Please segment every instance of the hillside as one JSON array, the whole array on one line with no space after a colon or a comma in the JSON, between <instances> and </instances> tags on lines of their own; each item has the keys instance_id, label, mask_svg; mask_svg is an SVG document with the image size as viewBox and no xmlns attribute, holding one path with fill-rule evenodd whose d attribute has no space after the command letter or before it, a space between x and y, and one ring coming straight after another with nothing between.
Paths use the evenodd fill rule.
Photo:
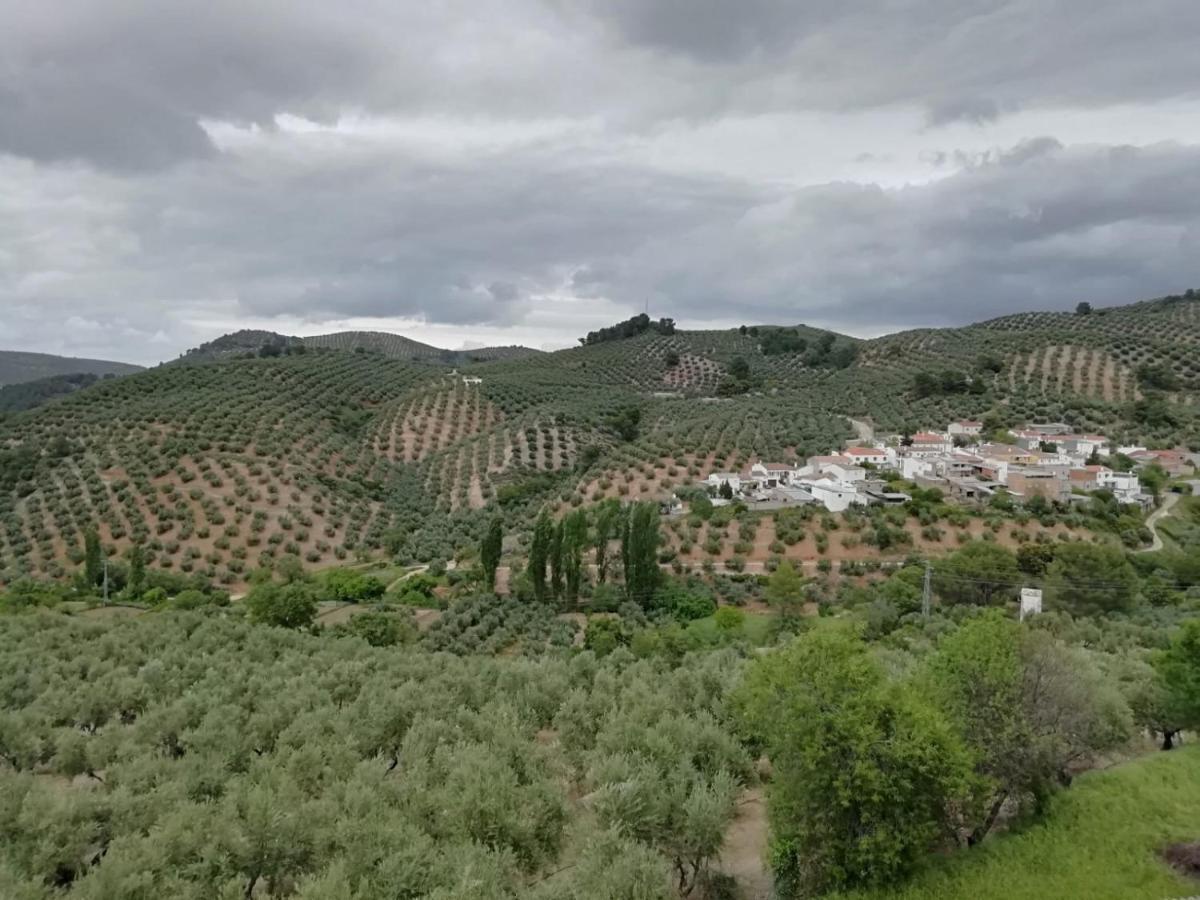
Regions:
<instances>
[{"instance_id":1,"label":"hillside","mask_svg":"<svg viewBox=\"0 0 1200 900\"><path fill-rule=\"evenodd\" d=\"M99 376L112 375L117 376L131 374L142 370L141 366L110 361L58 356L47 354L0 350L0 386L22 383L57 376L77 374L89 374Z\"/></svg>"},{"instance_id":2,"label":"hillside","mask_svg":"<svg viewBox=\"0 0 1200 900\"><path fill-rule=\"evenodd\" d=\"M257 356L269 356L313 350L374 353L389 359L422 361L458 365L502 359L518 359L538 355L542 352L520 346L500 347L486 347L462 351L443 349L402 336L383 332L341 332L318 336L298 337L260 330L242 330L221 337L188 351L177 362L196 363Z\"/></svg>"},{"instance_id":3,"label":"hillside","mask_svg":"<svg viewBox=\"0 0 1200 900\"><path fill-rule=\"evenodd\" d=\"M26 382L0 386L0 414L20 412L34 408L59 397L64 396L96 383L102 377L89 373L75 373L64 375L57 375Z\"/></svg>"},{"instance_id":4,"label":"hillside","mask_svg":"<svg viewBox=\"0 0 1200 900\"><path fill-rule=\"evenodd\" d=\"M267 332L238 332L200 349L216 356L208 365L171 365L95 385L0 424L0 579L28 571L62 575L78 566L84 529L99 520L102 541L118 554L135 542L148 545L158 566L240 585L250 570L292 555L313 566L382 553L417 561L448 557L474 542L494 509L520 530L547 499L570 507L609 497L652 500L716 470L737 470L756 458L785 459L825 452L852 435L845 416L871 419L881 429L923 428L968 414L1014 423L1027 419L1062 420L1127 441L1200 442L1191 390L1197 383L1195 344L1200 337L1200 300L1182 296L1077 316L1028 313L961 329L911 332L865 341L805 328L653 332L530 357L513 352L472 364L468 381L445 364L436 349L388 335L325 336L314 346ZM953 390L920 394L915 377L950 368L967 373ZM1114 370L1172 379L1170 392L1107 377Z\"/></svg>"}]
</instances>

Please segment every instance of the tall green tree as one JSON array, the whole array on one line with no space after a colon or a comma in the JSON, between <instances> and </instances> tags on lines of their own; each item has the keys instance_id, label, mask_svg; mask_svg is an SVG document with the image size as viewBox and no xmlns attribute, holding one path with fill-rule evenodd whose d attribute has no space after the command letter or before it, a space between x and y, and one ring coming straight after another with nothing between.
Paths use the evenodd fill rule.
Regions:
<instances>
[{"instance_id":1,"label":"tall green tree","mask_svg":"<svg viewBox=\"0 0 1200 900\"><path fill-rule=\"evenodd\" d=\"M799 620L803 614L806 579L796 571L791 562L785 558L769 577L765 594L768 603L777 610L781 619L788 621Z\"/></svg>"},{"instance_id":2,"label":"tall green tree","mask_svg":"<svg viewBox=\"0 0 1200 900\"><path fill-rule=\"evenodd\" d=\"M89 528L85 533L85 547L84 576L88 587L94 587L101 583L103 576L103 563L101 543L98 532L93 528Z\"/></svg>"},{"instance_id":3,"label":"tall green tree","mask_svg":"<svg viewBox=\"0 0 1200 900\"><path fill-rule=\"evenodd\" d=\"M496 574L502 555L503 533L503 525L500 517L496 516L491 521L481 544L480 555L481 565L483 570L485 585L488 591L495 591Z\"/></svg>"},{"instance_id":4,"label":"tall green tree","mask_svg":"<svg viewBox=\"0 0 1200 900\"><path fill-rule=\"evenodd\" d=\"M583 576L583 550L587 542L588 530L586 513L581 509L577 509L566 517L563 524L563 550L562 548L566 598L575 603L579 597Z\"/></svg>"},{"instance_id":5,"label":"tall green tree","mask_svg":"<svg viewBox=\"0 0 1200 900\"><path fill-rule=\"evenodd\" d=\"M1200 620L1191 620L1184 624L1167 649L1159 653L1154 660L1158 683L1161 689L1164 718L1172 723L1173 731L1188 729L1195 731L1200 730ZM1174 734L1164 730L1163 749L1172 749Z\"/></svg>"},{"instance_id":6,"label":"tall green tree","mask_svg":"<svg viewBox=\"0 0 1200 900\"><path fill-rule=\"evenodd\" d=\"M145 587L146 574L145 563L145 552L141 544L134 544L129 550L129 570L127 586L127 593L135 599L140 596Z\"/></svg>"},{"instance_id":7,"label":"tall green tree","mask_svg":"<svg viewBox=\"0 0 1200 900\"><path fill-rule=\"evenodd\" d=\"M564 522L561 520L554 525L551 539L549 564L550 572L550 594L556 600L562 599L564 588Z\"/></svg>"},{"instance_id":8,"label":"tall green tree","mask_svg":"<svg viewBox=\"0 0 1200 900\"><path fill-rule=\"evenodd\" d=\"M651 605L661 577L657 555L660 542L658 505L651 502L640 502L631 505L627 521L626 538L623 542L623 560L625 568L627 594L630 599L644 606Z\"/></svg>"},{"instance_id":9,"label":"tall green tree","mask_svg":"<svg viewBox=\"0 0 1200 900\"><path fill-rule=\"evenodd\" d=\"M534 526L527 567L527 571L536 599L541 602L547 600L547 569L549 564L555 528L548 510L543 508Z\"/></svg>"},{"instance_id":10,"label":"tall green tree","mask_svg":"<svg viewBox=\"0 0 1200 900\"><path fill-rule=\"evenodd\" d=\"M609 544L613 538L617 536L621 512L621 502L615 498L608 498L600 503L596 510L594 550L597 570L597 582L601 584L607 582L609 559Z\"/></svg>"},{"instance_id":11,"label":"tall green tree","mask_svg":"<svg viewBox=\"0 0 1200 900\"><path fill-rule=\"evenodd\" d=\"M774 771L769 789L770 855L780 897L802 897L830 891L892 883L910 872L917 862L950 833L951 811L969 795L971 759L951 725L910 687L890 683L862 640L842 627L826 624L751 664L734 700L748 734L765 745Z\"/></svg>"}]
</instances>

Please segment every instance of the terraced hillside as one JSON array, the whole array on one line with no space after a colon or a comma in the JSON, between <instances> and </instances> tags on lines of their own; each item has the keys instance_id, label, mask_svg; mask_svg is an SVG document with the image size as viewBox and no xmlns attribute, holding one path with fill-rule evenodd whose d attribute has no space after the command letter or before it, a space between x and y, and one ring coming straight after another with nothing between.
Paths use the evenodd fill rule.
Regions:
<instances>
[{"instance_id":1,"label":"terraced hillside","mask_svg":"<svg viewBox=\"0 0 1200 900\"><path fill-rule=\"evenodd\" d=\"M917 330L888 336L863 344L858 364L899 374L956 366L965 371L982 371L1007 393L1048 397L1072 395L1109 403L1122 403L1141 399L1146 388L1165 390L1190 403L1200 394L1200 295L1192 293L1082 313L1019 313L960 329Z\"/></svg>"},{"instance_id":2,"label":"terraced hillside","mask_svg":"<svg viewBox=\"0 0 1200 900\"><path fill-rule=\"evenodd\" d=\"M22 383L59 376L82 374L101 376L109 375L118 376L132 374L142 370L142 366L110 361L59 356L48 354L0 350L0 386Z\"/></svg>"},{"instance_id":3,"label":"terraced hillside","mask_svg":"<svg viewBox=\"0 0 1200 900\"><path fill-rule=\"evenodd\" d=\"M827 451L852 435L846 417L871 418L882 430L927 427L961 416L1063 421L1129 441L1200 445L1195 402L1200 299L1182 296L1083 315L1022 315L947 331L914 331L865 342L805 329L648 333L547 354L474 363L465 377L435 358L393 359L416 343L384 339L365 349L356 337L315 349L265 333L241 333L216 342L218 356L207 364L165 367L94 385L0 423L0 581L28 572L65 576L79 565L85 528L97 521L106 550L118 558L136 543L150 552L154 565L236 586L254 569L292 556L313 566L381 552L413 561L445 558L477 539L485 521L498 509L518 532L547 500L568 508L607 498L657 498L717 470L738 470L756 458L789 459ZM968 373L950 390L917 391L917 376L950 369ZM264 356L240 352L260 339L274 348Z\"/></svg>"}]
</instances>

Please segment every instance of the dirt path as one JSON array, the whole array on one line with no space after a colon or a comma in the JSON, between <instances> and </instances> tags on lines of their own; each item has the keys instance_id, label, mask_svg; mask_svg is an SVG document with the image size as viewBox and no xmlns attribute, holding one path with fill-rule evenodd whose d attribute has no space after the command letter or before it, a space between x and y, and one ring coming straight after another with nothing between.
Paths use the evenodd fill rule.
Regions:
<instances>
[{"instance_id":1,"label":"dirt path","mask_svg":"<svg viewBox=\"0 0 1200 900\"><path fill-rule=\"evenodd\" d=\"M766 802L761 789L755 789L746 792L739 800L734 820L728 830L716 865L717 869L735 878L739 889L738 896L744 900L768 900L773 894L773 878L765 860L768 840L768 828Z\"/></svg>"},{"instance_id":2,"label":"dirt path","mask_svg":"<svg viewBox=\"0 0 1200 900\"><path fill-rule=\"evenodd\" d=\"M1137 552L1153 552L1160 551L1165 547L1156 527L1158 521L1168 515L1180 498L1181 494L1171 493L1166 496L1162 505L1148 517L1145 524L1152 534L1153 538L1151 546Z\"/></svg>"}]
</instances>

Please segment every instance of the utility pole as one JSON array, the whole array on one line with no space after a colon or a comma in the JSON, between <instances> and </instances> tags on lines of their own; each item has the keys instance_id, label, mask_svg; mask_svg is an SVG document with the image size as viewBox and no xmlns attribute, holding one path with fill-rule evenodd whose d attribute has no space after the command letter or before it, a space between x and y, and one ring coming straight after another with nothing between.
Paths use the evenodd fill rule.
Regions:
<instances>
[{"instance_id":1,"label":"utility pole","mask_svg":"<svg viewBox=\"0 0 1200 900\"><path fill-rule=\"evenodd\" d=\"M931 564L926 560L923 585L922 608L922 615L927 622L930 617L931 611L932 590L931 583Z\"/></svg>"},{"instance_id":2,"label":"utility pole","mask_svg":"<svg viewBox=\"0 0 1200 900\"><path fill-rule=\"evenodd\" d=\"M104 605L108 605L109 595L108 567L106 555L103 561L103 601Z\"/></svg>"}]
</instances>

